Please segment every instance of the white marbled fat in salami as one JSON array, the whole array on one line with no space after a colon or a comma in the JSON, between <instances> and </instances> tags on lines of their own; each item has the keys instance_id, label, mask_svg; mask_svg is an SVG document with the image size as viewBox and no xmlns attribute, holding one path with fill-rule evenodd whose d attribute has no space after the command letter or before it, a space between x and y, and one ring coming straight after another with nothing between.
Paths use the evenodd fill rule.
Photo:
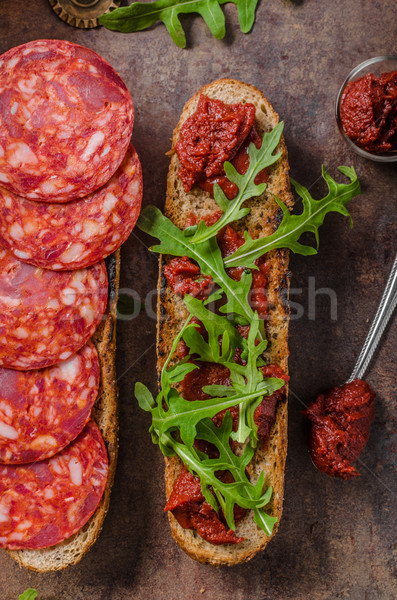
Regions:
<instances>
[{"instance_id":1,"label":"white marbled fat in salami","mask_svg":"<svg viewBox=\"0 0 397 600\"><path fill-rule=\"evenodd\" d=\"M92 265L113 252L127 239L135 224L140 211L142 196L142 175L141 166L135 150L131 145L122 164L107 184L84 198L64 204L50 204L23 199L0 187L0 237L2 245L7 248L22 261L45 268L56 270L75 269Z\"/></svg>"},{"instance_id":2,"label":"white marbled fat in salami","mask_svg":"<svg viewBox=\"0 0 397 600\"><path fill-rule=\"evenodd\" d=\"M56 365L44 369L25 371L0 368L0 463L13 464L33 462L51 457L60 451L78 436L88 421L98 392L100 373L98 356L94 345L90 342L71 358Z\"/></svg>"},{"instance_id":3,"label":"white marbled fat in salami","mask_svg":"<svg viewBox=\"0 0 397 600\"><path fill-rule=\"evenodd\" d=\"M52 546L68 538L82 528L96 510L106 486L108 474L108 459L105 446L99 430L95 422L90 420L78 438L58 454L49 459L26 465L0 465L0 547L11 549L38 549Z\"/></svg>"},{"instance_id":4,"label":"white marbled fat in salami","mask_svg":"<svg viewBox=\"0 0 397 600\"><path fill-rule=\"evenodd\" d=\"M108 292L107 271L103 261L89 268L72 271L55 272L34 267L18 260L6 250L0 248L0 366L16 369L26 370L47 367L69 358L85 344L93 334L98 326L106 309Z\"/></svg>"},{"instance_id":5,"label":"white marbled fat in salami","mask_svg":"<svg viewBox=\"0 0 397 600\"><path fill-rule=\"evenodd\" d=\"M130 140L134 114L131 96L123 81L113 68L94 51L67 41L53 40L36 40L11 49L0 57L0 183L13 192L27 198L64 202L87 195L107 182L122 162Z\"/></svg>"}]
</instances>

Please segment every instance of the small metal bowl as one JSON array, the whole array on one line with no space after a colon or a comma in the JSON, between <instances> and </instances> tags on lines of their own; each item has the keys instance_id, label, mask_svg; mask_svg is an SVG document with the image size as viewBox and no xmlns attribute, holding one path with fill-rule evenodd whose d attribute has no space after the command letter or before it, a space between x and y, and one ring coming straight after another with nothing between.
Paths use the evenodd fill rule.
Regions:
<instances>
[{"instance_id":1,"label":"small metal bowl","mask_svg":"<svg viewBox=\"0 0 397 600\"><path fill-rule=\"evenodd\" d=\"M397 151L385 153L372 153L365 150L353 142L346 134L343 127L340 115L340 106L343 93L346 87L350 82L368 74L372 73L377 76L385 72L389 72L397 70L397 56L380 56L366 60L354 68L345 79L338 93L336 104L336 119L338 127L343 138L358 155L373 161L386 163L397 162Z\"/></svg>"}]
</instances>

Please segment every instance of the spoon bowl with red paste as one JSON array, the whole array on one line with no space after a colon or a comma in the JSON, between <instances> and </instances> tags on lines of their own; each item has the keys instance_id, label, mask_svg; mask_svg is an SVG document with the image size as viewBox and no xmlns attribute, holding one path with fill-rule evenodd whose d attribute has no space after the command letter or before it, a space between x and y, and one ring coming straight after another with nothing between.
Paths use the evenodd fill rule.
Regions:
<instances>
[{"instance_id":1,"label":"spoon bowl with red paste","mask_svg":"<svg viewBox=\"0 0 397 600\"><path fill-rule=\"evenodd\" d=\"M397 256L393 265L379 306L375 317L351 375L347 382L319 395L307 408L303 413L310 421L309 450L313 464L323 473L346 480L361 475L352 464L359 456L366 445L370 434L370 428L375 412L375 394L369 385L362 379L386 327L397 305Z\"/></svg>"},{"instance_id":2,"label":"spoon bowl with red paste","mask_svg":"<svg viewBox=\"0 0 397 600\"><path fill-rule=\"evenodd\" d=\"M397 162L397 56L380 56L368 60L355 67L349 74L341 86L336 103L336 118L339 129L346 142L362 157L379 162Z\"/></svg>"}]
</instances>

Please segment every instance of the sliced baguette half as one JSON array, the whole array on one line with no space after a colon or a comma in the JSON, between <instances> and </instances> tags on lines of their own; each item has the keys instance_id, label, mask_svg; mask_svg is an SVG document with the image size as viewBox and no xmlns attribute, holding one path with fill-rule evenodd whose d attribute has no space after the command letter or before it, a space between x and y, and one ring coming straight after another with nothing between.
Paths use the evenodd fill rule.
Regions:
<instances>
[{"instance_id":1,"label":"sliced baguette half","mask_svg":"<svg viewBox=\"0 0 397 600\"><path fill-rule=\"evenodd\" d=\"M115 362L116 342L116 321L120 266L120 250L118 250L106 260L109 284L109 292L107 309L101 324L92 338L98 352L101 376L98 397L93 410L93 416L103 436L109 457L109 474L106 489L99 505L94 514L81 530L63 542L48 548L37 550L23 550L9 551L10 556L22 566L38 572L45 572L61 570L78 563L95 542L99 535L109 506L111 488L113 483L116 468L118 445L118 421L117 400L118 392L116 382Z\"/></svg>"},{"instance_id":2,"label":"sliced baguette half","mask_svg":"<svg viewBox=\"0 0 397 600\"><path fill-rule=\"evenodd\" d=\"M282 513L284 482L284 472L287 448L287 400L278 404L275 423L272 427L267 452L258 446L249 469L252 481L256 481L261 471L265 471L265 484L273 486L273 497L265 511L278 519L271 538L255 524L251 512L236 526L236 534L245 538L239 545L213 545L201 538L196 531L182 528L172 514L168 513L173 537L187 554L200 562L215 565L234 565L251 559L257 552L265 547L276 532ZM202 88L186 103L180 120L174 132L170 154L171 160L167 181L166 214L179 228L184 228L189 214L193 212L198 217L213 213L219 208L211 196L196 185L187 194L178 175L180 164L175 149L181 127L188 117L195 112L200 95L204 94L230 104L249 102L256 106L255 125L260 136L273 129L280 119L264 95L255 87L230 79L220 79ZM270 252L271 265L268 290L269 314L266 324L266 332L269 343L265 356L268 362L278 364L287 374L288 342L288 310L287 305L289 285L288 252L283 250ZM282 152L282 156L269 170L269 179L267 188L263 195L246 202L251 210L248 216L233 225L239 231L247 230L253 238L268 236L278 227L283 213L274 199L274 194L292 209L293 203L288 176L289 168L286 146L282 137L276 152ZM167 284L163 271L170 257L162 255L160 262L158 293L158 319L157 344L158 368L160 372L170 351L172 343L187 316L183 301L175 295ZM183 468L178 457L166 458L165 478L166 494L169 499L175 480Z\"/></svg>"}]
</instances>

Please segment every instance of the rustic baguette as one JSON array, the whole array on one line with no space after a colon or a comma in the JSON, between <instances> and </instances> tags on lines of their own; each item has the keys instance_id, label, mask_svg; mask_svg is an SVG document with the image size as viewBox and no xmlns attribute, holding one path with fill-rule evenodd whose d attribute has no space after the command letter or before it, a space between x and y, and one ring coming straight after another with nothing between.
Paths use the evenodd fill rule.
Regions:
<instances>
[{"instance_id":1,"label":"rustic baguette","mask_svg":"<svg viewBox=\"0 0 397 600\"><path fill-rule=\"evenodd\" d=\"M81 530L65 541L52 547L38 550L17 550L9 551L10 556L22 566L38 572L46 572L64 569L79 562L94 543L98 537L109 506L110 494L116 468L118 444L118 432L117 391L115 368L116 334L116 317L120 267L120 250L118 250L106 260L109 284L108 306L102 322L92 339L97 349L99 358L101 375L98 397L93 410L93 416L103 436L109 457L109 474L105 492L95 513Z\"/></svg>"},{"instance_id":2,"label":"rustic baguette","mask_svg":"<svg viewBox=\"0 0 397 600\"><path fill-rule=\"evenodd\" d=\"M261 137L278 123L278 115L260 91L254 87L231 79L221 79L201 88L185 105L181 118L174 132L170 154L171 160L167 181L166 214L179 228L185 228L188 215L193 212L198 217L213 213L218 208L212 197L196 185L187 194L178 175L180 165L175 149L182 124L196 109L200 93L227 103L250 102L256 106L256 127ZM225 545L215 546L204 540L193 530L182 528L172 514L168 513L173 537L187 554L200 562L215 565L233 565L249 560L271 540L254 522L250 513L236 526L236 534L246 539L236 546ZM289 287L288 266L288 252L283 250L268 253L272 263L268 289L269 315L266 324L266 331L269 344L265 356L269 363L277 363L287 373L288 341L288 309L286 305ZM253 238L266 236L275 230L279 224L282 213L273 196L277 195L288 207L292 208L293 198L291 194L288 173L289 169L286 146L282 137L277 151L282 153L282 157L269 170L268 187L262 196L251 200L246 204L252 209L246 218L234 225L239 231L248 230ZM272 428L267 452L258 447L250 467L251 480L255 481L263 469L266 473L265 484L273 486L274 493L271 502L265 509L268 513L279 518L272 535L276 532L282 513L285 462L287 449L287 401L278 404L275 424ZM175 295L167 284L162 270L170 257L162 256L160 262L158 293L158 319L157 342L158 370L160 371L169 352L173 341L187 316L183 301ZM166 458L165 478L166 494L169 499L175 480L183 468L179 457Z\"/></svg>"}]
</instances>

